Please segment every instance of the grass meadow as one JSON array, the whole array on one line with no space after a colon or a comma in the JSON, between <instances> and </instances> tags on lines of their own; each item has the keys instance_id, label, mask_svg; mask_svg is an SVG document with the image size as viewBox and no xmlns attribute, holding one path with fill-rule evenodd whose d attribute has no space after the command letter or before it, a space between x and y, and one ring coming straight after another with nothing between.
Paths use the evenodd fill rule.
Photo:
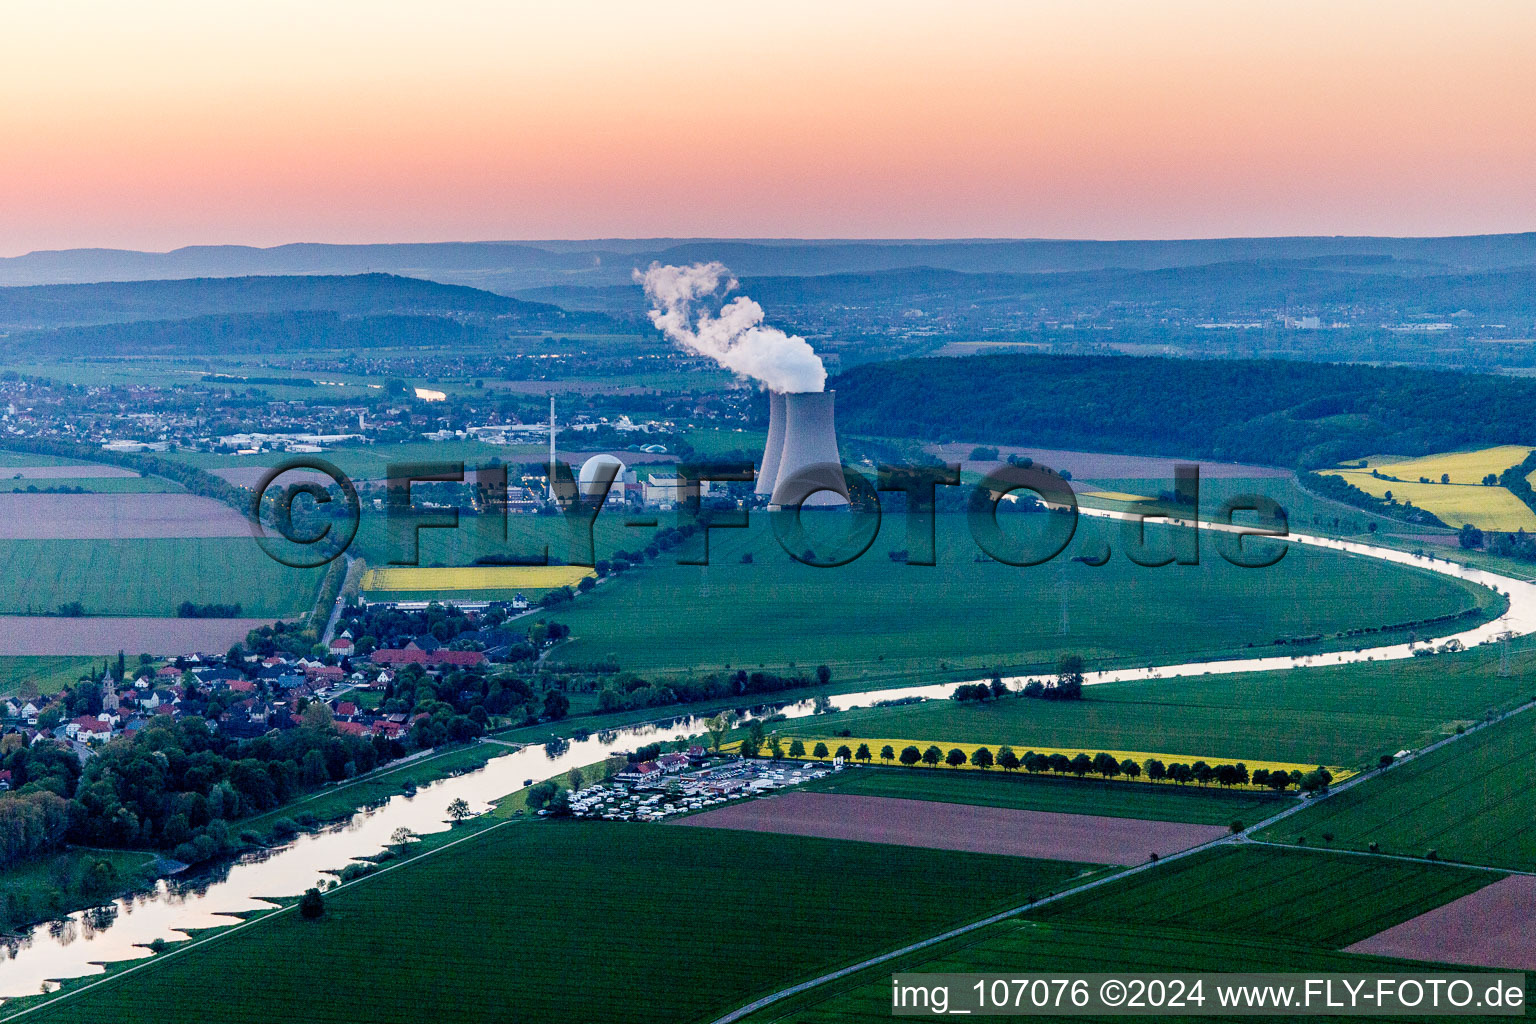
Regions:
<instances>
[{"instance_id":1,"label":"grass meadow","mask_svg":"<svg viewBox=\"0 0 1536 1024\"><path fill-rule=\"evenodd\" d=\"M1088 868L1078 865L824 840L637 824L516 822L326 897L326 917L313 923L285 913L36 1011L33 1020L224 1024L275 1021L442 1021L641 1022L706 1020L756 995L1060 887ZM210 979L217 979L217 998L209 998Z\"/></svg>"},{"instance_id":2,"label":"grass meadow","mask_svg":"<svg viewBox=\"0 0 1536 1024\"><path fill-rule=\"evenodd\" d=\"M1442 859L1536 872L1536 796L1530 785L1536 774L1536 716L1527 713L1499 722L1425 756L1399 765L1377 778L1336 795L1315 808L1270 827L1262 838L1286 842L1305 841L1367 851L1373 843L1383 853L1422 857L1433 851Z\"/></svg>"},{"instance_id":3,"label":"grass meadow","mask_svg":"<svg viewBox=\"0 0 1536 1024\"><path fill-rule=\"evenodd\" d=\"M595 662L624 650L626 667L656 676L734 667L778 669L827 663L837 679L860 679L877 686L1049 669L1062 654L1078 653L1094 668L1133 666L1224 655L1243 656L1276 653L1276 638L1324 634L1306 652L1387 641L1384 636L1333 638L1338 631L1426 618L1489 604L1494 595L1446 577L1317 550L1295 548L1271 569L1236 568L1219 557L1207 537L1200 565L1151 568L1131 563L1123 554L1121 525L1081 518L1070 550L1049 564L1022 569L982 557L961 515L938 519L938 566L899 565L887 553L909 547L902 518L887 517L867 554L841 568L816 568L793 560L778 546L765 516L757 516L748 530L711 530L709 567L685 566L666 556L558 613L574 636L553 655L554 661ZM1069 555L1101 553L1107 543L1115 552L1108 564L1097 568L1070 560ZM1023 516L1006 528L1034 529L1057 517ZM812 529L826 529L845 516L824 516ZM1167 537L1152 529L1154 548Z\"/></svg>"},{"instance_id":4,"label":"grass meadow","mask_svg":"<svg viewBox=\"0 0 1536 1024\"><path fill-rule=\"evenodd\" d=\"M999 773L951 773L935 770L852 768L810 783L801 788L855 795L915 799L1043 811L1204 824L1227 824L1237 819L1251 823L1284 808L1287 798L1244 792L1235 793L1213 788L1127 785L1090 779L1058 779Z\"/></svg>"}]
</instances>

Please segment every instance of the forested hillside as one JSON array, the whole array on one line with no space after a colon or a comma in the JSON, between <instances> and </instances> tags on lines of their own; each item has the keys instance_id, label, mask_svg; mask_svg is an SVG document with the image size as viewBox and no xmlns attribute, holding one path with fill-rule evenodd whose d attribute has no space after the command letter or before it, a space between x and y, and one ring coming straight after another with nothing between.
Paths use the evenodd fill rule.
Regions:
<instances>
[{"instance_id":1,"label":"forested hillside","mask_svg":"<svg viewBox=\"0 0 1536 1024\"><path fill-rule=\"evenodd\" d=\"M560 315L559 307L522 301L472 288L383 274L363 274L351 276L263 276L0 288L0 327L29 328L144 320L166 320L218 314L326 311L352 315L392 313L469 313L491 315Z\"/></svg>"},{"instance_id":2,"label":"forested hillside","mask_svg":"<svg viewBox=\"0 0 1536 1024\"><path fill-rule=\"evenodd\" d=\"M1312 468L1374 453L1423 454L1473 445L1536 444L1536 381L1503 376L1284 361L1207 361L1152 358L999 355L962 358L931 358L861 365L828 381L838 392L838 425L843 432L945 441L988 442L1174 455Z\"/></svg>"}]
</instances>

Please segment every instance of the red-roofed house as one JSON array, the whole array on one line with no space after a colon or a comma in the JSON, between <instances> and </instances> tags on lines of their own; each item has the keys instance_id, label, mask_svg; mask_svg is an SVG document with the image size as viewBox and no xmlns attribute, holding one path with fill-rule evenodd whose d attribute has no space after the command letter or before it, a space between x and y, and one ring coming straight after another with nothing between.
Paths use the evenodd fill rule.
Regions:
<instances>
[{"instance_id":1,"label":"red-roofed house","mask_svg":"<svg viewBox=\"0 0 1536 1024\"><path fill-rule=\"evenodd\" d=\"M338 657L349 657L355 653L355 644L350 635L345 634L332 640L329 645L329 651Z\"/></svg>"},{"instance_id":2,"label":"red-roofed house","mask_svg":"<svg viewBox=\"0 0 1536 1024\"><path fill-rule=\"evenodd\" d=\"M84 715L70 721L65 727L68 738L86 741L102 740L110 738L112 731L111 723L90 715Z\"/></svg>"},{"instance_id":3,"label":"red-roofed house","mask_svg":"<svg viewBox=\"0 0 1536 1024\"><path fill-rule=\"evenodd\" d=\"M362 737L369 735L369 731L367 727L360 723L344 721L338 721L334 723L336 728L341 734L346 735Z\"/></svg>"},{"instance_id":4,"label":"red-roofed house","mask_svg":"<svg viewBox=\"0 0 1536 1024\"><path fill-rule=\"evenodd\" d=\"M339 701L335 707L335 713L340 716L345 717L350 717L358 714L358 707L354 702L348 701Z\"/></svg>"}]
</instances>

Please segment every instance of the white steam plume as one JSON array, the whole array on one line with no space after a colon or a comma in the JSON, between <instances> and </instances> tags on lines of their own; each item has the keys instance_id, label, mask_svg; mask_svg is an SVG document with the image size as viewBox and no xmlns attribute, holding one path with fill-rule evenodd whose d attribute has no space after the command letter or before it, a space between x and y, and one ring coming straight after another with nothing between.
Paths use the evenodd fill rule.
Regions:
<instances>
[{"instance_id":1,"label":"white steam plume","mask_svg":"<svg viewBox=\"0 0 1536 1024\"><path fill-rule=\"evenodd\" d=\"M738 283L723 264L711 261L683 267L653 263L646 271L634 270L634 279L642 285L653 306L649 314L652 323L670 339L688 349L711 358L733 372L756 379L772 390L783 392L823 391L827 374L821 360L805 339L762 324L765 315L760 305L744 295L732 299L715 314L696 307L700 300L735 289Z\"/></svg>"}]
</instances>

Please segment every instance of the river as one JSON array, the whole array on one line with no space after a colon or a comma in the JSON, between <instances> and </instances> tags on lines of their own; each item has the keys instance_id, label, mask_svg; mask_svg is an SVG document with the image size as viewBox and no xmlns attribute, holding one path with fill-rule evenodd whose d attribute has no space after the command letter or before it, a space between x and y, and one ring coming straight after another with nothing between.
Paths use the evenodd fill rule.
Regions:
<instances>
[{"instance_id":1,"label":"river","mask_svg":"<svg viewBox=\"0 0 1536 1024\"><path fill-rule=\"evenodd\" d=\"M231 924L231 915L269 907L266 897L292 895L325 881L353 860L383 852L395 830L403 826L420 835L447 830L446 805L461 797L477 812L532 779L545 779L646 743L683 738L704 731L702 719L688 717L663 725L635 726L572 742L553 758L537 744L492 760L483 769L423 787L412 796L401 794L334 827L301 836L284 846L243 856L212 871L159 882L153 890L34 928L29 935L0 949L0 999L35 994L56 980L101 973L103 964L150 956L149 943L181 939L186 930ZM1453 635L1469 648L1504 634L1536 631L1536 584L1426 556L1322 537L1291 535L1287 541L1444 573L1508 594L1509 607L1501 617ZM1251 671L1265 671L1411 657L1415 645L1403 643L1357 651L1217 661L1089 673L1084 684ZM958 683L948 683L843 694L830 698L838 710L903 697L946 697ZM806 701L783 708L789 718L812 714L813 703ZM1085 508L1082 513L1119 518L1121 514ZM1008 682L1020 686L1027 677L1015 677ZM1204 522L1201 530L1224 529Z\"/></svg>"}]
</instances>

